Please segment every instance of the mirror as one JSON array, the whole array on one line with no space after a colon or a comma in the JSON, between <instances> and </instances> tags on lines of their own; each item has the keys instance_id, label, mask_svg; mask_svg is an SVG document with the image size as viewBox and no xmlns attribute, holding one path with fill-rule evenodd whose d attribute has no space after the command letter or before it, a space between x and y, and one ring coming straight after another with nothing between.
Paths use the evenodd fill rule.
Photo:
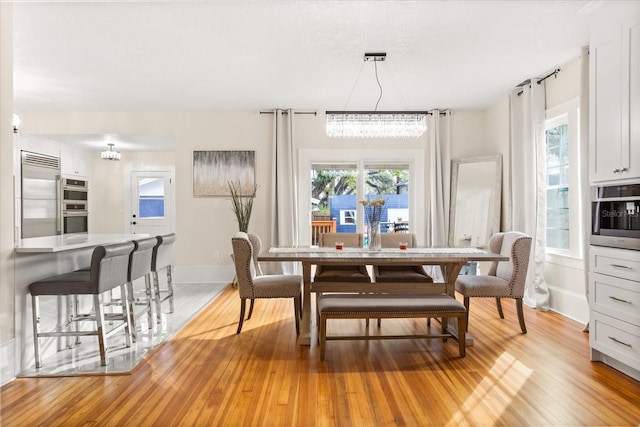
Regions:
<instances>
[{"instance_id":1,"label":"mirror","mask_svg":"<svg viewBox=\"0 0 640 427\"><path fill-rule=\"evenodd\" d=\"M452 160L451 206L450 210L449 247L465 247L486 248L490 237L500 230L501 202L502 156L494 156L478 157Z\"/></svg>"}]
</instances>

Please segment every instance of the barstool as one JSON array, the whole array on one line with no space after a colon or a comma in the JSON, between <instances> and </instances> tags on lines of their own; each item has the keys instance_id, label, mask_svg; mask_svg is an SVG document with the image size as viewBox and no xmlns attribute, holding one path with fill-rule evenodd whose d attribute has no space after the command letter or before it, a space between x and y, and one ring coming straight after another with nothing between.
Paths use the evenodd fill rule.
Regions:
<instances>
[{"instance_id":1,"label":"barstool","mask_svg":"<svg viewBox=\"0 0 640 427\"><path fill-rule=\"evenodd\" d=\"M129 307L127 303L127 287L129 259L134 247L133 242L128 242L102 246L98 246L93 250L90 269L79 270L43 279L30 284L29 289L32 296L35 362L37 369L42 366L39 344L39 338L69 336L98 336L101 365L105 367L108 363L106 356L107 348L107 338L121 329L125 328L125 340L128 348L131 344L131 331ZM39 303L38 296L64 296L93 295L93 310L95 314L77 316L77 304L74 304L73 314L65 324L51 332L40 332ZM105 313L102 294L119 286L122 293L122 313ZM71 323L90 319L96 322L96 329L87 331L82 330L64 331ZM112 329L106 332L105 319L109 321L120 321Z\"/></svg>"},{"instance_id":2,"label":"barstool","mask_svg":"<svg viewBox=\"0 0 640 427\"><path fill-rule=\"evenodd\" d=\"M172 280L172 268L174 261L174 245L177 238L175 233L165 235L157 236L157 244L154 246L151 265L151 273L153 278L155 297L157 322L161 323L161 303L169 299L169 313L174 313L174 294ZM161 290L159 284L159 277L158 272L166 268L167 275L167 288Z\"/></svg>"},{"instance_id":3,"label":"barstool","mask_svg":"<svg viewBox=\"0 0 640 427\"><path fill-rule=\"evenodd\" d=\"M131 253L130 258L128 272L127 290L131 320L132 337L135 343L137 339L136 320L146 313L148 321L148 328L151 329L153 324L152 307L152 295L150 275L154 248L157 243L157 237L142 239L133 241L134 249ZM134 280L144 277L145 285L145 295L144 299L136 298L133 287ZM135 306L144 306L143 309L136 313Z\"/></svg>"}]
</instances>

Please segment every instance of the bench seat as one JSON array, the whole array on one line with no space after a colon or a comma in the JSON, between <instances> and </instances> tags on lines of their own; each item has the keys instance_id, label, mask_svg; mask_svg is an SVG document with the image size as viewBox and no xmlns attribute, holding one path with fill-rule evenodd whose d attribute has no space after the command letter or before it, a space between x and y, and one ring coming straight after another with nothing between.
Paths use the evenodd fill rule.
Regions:
<instances>
[{"instance_id":1,"label":"bench seat","mask_svg":"<svg viewBox=\"0 0 640 427\"><path fill-rule=\"evenodd\" d=\"M325 354L326 340L363 339L432 338L441 338L456 337L445 329L449 318L454 317L458 318L459 352L460 357L465 357L465 335L467 327L466 309L464 305L451 296L438 294L325 294L317 296L317 306L319 325L320 357L324 361ZM326 336L326 323L328 319L357 319L380 318L432 318L430 317L442 318L443 334L409 335L391 336L387 335L377 336Z\"/></svg>"}]
</instances>

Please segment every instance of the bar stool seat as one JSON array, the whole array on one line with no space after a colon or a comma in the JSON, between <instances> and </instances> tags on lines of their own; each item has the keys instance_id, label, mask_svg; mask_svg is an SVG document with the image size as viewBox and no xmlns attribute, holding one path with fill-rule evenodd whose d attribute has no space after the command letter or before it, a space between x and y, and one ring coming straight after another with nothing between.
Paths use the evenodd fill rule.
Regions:
<instances>
[{"instance_id":1,"label":"bar stool seat","mask_svg":"<svg viewBox=\"0 0 640 427\"><path fill-rule=\"evenodd\" d=\"M39 343L39 339L47 337L82 336L94 335L98 337L101 365L105 366L109 363L106 357L108 337L124 328L126 345L131 346L131 329L129 307L127 303L127 289L126 285L130 255L135 245L131 242L127 242L96 247L92 254L90 270L79 270L50 277L31 283L29 289L32 297L35 359L36 368L40 368L42 364ZM40 332L39 296L76 296L80 295L93 295L93 313L85 315L79 315L77 302L72 304L72 312L67 323L50 332ZM121 313L104 313L103 294L119 286L123 295ZM77 321L90 320L95 322L96 326L95 330L79 330ZM105 319L116 322L112 329L106 332ZM75 330L68 330L72 323L76 325Z\"/></svg>"}]
</instances>

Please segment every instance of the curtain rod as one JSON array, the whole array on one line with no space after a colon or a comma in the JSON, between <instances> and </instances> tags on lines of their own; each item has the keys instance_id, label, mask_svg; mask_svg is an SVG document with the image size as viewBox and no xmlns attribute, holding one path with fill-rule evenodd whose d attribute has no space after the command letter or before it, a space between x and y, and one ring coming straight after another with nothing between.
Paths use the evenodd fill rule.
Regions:
<instances>
[{"instance_id":1,"label":"curtain rod","mask_svg":"<svg viewBox=\"0 0 640 427\"><path fill-rule=\"evenodd\" d=\"M557 74L563 70L561 68L557 68L547 75L543 77L539 80L538 79L537 84L541 84L543 81L552 76L557 77ZM521 96L524 91L521 91L517 93L517 96Z\"/></svg>"},{"instance_id":2,"label":"curtain rod","mask_svg":"<svg viewBox=\"0 0 640 427\"><path fill-rule=\"evenodd\" d=\"M433 115L433 111L326 111L326 114L402 114L419 115L417 114ZM446 115L450 113L450 110L443 110L438 114L442 115Z\"/></svg>"},{"instance_id":3,"label":"curtain rod","mask_svg":"<svg viewBox=\"0 0 640 427\"><path fill-rule=\"evenodd\" d=\"M316 116L317 114L317 112L313 111L294 111L294 114L308 115L312 115ZM274 114L274 111L260 111L259 113L260 115L265 114ZM285 110L283 110L283 114L287 115L289 113Z\"/></svg>"}]
</instances>

